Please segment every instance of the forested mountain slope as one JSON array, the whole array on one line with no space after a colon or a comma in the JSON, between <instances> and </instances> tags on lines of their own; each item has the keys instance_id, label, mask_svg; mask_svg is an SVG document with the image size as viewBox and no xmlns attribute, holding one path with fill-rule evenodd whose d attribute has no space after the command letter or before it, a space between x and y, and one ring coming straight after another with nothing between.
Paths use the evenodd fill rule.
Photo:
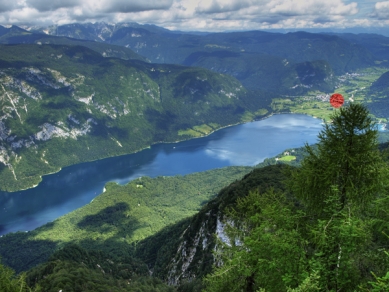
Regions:
<instances>
[{"instance_id":1,"label":"forested mountain slope","mask_svg":"<svg viewBox=\"0 0 389 292\"><path fill-rule=\"evenodd\" d=\"M369 93L374 103L369 104L368 106L371 113L377 116L385 118L389 121L389 71L380 76L370 87Z\"/></svg>"},{"instance_id":2,"label":"forested mountain slope","mask_svg":"<svg viewBox=\"0 0 389 292\"><path fill-rule=\"evenodd\" d=\"M167 227L154 235L143 240L136 245L135 255L146 262L153 271L153 275L161 278L171 284L177 285L186 281L191 281L202 277L211 272L211 268L214 263L214 257L212 253L215 249L216 245L215 233L222 241L228 240L224 229L225 209L234 205L237 199L245 196L251 191L255 190L263 192L269 188L274 188L277 190L285 190L282 182L285 178L283 172L283 165L280 164L252 170L239 181L233 183L221 190L216 198L207 203L198 214L175 225Z\"/></svg>"},{"instance_id":3,"label":"forested mountain slope","mask_svg":"<svg viewBox=\"0 0 389 292\"><path fill-rule=\"evenodd\" d=\"M34 230L27 232L10 233L0 237L0 255L3 262L18 272L27 270L34 266L47 260L51 254L68 243L78 244L89 250L102 250L113 255L122 256L131 254L139 241L159 231L165 227L196 214L208 201L216 196L220 189L234 181L240 179L252 169L252 167L228 167L219 169L182 176L149 178L150 177L142 177L122 186L115 183L108 183L105 187L106 191L98 196L90 203Z\"/></svg>"},{"instance_id":4,"label":"forested mountain slope","mask_svg":"<svg viewBox=\"0 0 389 292\"><path fill-rule=\"evenodd\" d=\"M170 142L208 133L221 127L243 121L243 115L252 112L254 117L264 115L263 110L255 114L262 106L269 104L269 96L262 96L248 92L235 78L199 68L190 68L181 66L151 64L135 60L124 60L104 57L92 50L79 46L47 45L2 45L0 52L0 135L0 188L4 190L15 190L32 186L38 183L41 175L57 171L63 166L137 151L156 142Z\"/></svg>"}]
</instances>

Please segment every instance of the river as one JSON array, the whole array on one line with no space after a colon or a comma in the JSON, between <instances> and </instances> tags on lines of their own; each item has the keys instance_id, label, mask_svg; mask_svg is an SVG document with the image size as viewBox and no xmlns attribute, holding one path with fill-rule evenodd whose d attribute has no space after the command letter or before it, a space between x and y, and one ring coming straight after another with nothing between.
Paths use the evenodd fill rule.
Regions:
<instances>
[{"instance_id":1,"label":"river","mask_svg":"<svg viewBox=\"0 0 389 292\"><path fill-rule=\"evenodd\" d=\"M79 164L64 168L60 172L42 177L42 181L36 188L15 192L0 192L0 235L17 231L26 231L34 229L61 216L87 204L94 198L103 191L105 183L113 181L123 184L142 176L164 176L183 175L232 165L253 166L261 162L266 158L274 156L289 148L301 147L306 142L310 144L316 143L317 134L322 129L321 120L306 115L290 114L272 115L264 120L228 127L215 132L209 136L171 144L158 144L137 153Z\"/></svg>"}]
</instances>

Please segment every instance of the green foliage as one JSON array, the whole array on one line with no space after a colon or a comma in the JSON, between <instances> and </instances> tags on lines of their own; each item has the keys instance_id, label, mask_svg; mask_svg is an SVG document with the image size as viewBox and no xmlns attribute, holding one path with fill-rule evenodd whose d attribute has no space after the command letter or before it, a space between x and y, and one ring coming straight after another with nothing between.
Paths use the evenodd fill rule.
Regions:
<instances>
[{"instance_id":1,"label":"green foliage","mask_svg":"<svg viewBox=\"0 0 389 292\"><path fill-rule=\"evenodd\" d=\"M367 206L383 187L385 179L385 166L380 156L377 145L377 131L365 107L359 104L351 104L347 107L342 108L332 116L332 124L326 124L318 137L319 141L317 151L314 151L312 147L306 145L307 156L302 163L302 167L293 172L288 184L295 194L306 206L311 213L322 213L327 205L327 199L329 195L337 195L340 209L351 204L353 208Z\"/></svg>"},{"instance_id":2,"label":"green foliage","mask_svg":"<svg viewBox=\"0 0 389 292\"><path fill-rule=\"evenodd\" d=\"M18 272L28 269L42 262L46 261L51 254L66 243L79 243L83 248L100 250L118 255L128 254L133 252L134 245L141 240L156 233L165 227L178 222L182 219L192 216L198 212L204 204L214 197L222 187L240 178L253 169L249 167L230 167L221 169L183 176L150 178L143 177L122 186L115 183L109 183L105 186L106 191L94 199L91 203L39 228L27 233L21 232L5 235L0 238L0 251L5 263L13 268Z\"/></svg>"},{"instance_id":3,"label":"green foliage","mask_svg":"<svg viewBox=\"0 0 389 292\"><path fill-rule=\"evenodd\" d=\"M377 133L366 109L362 105L353 104L333 116L333 124L327 125L319 135L319 142L316 148L305 146L306 154L299 169L287 168L285 174L289 175L287 184L293 193L287 196L270 190L263 193L253 192L243 199L238 199L236 208L227 213L226 221L229 243L219 242L219 247L215 253L217 260L213 272L205 277L206 291L306 291L355 291L360 288L369 291L386 291L389 260L381 256L387 251L381 247L387 245L387 239L379 235L388 230L387 220L388 198L387 163L387 145L382 145L384 155L380 155L376 142Z\"/></svg>"},{"instance_id":4,"label":"green foliage","mask_svg":"<svg viewBox=\"0 0 389 292\"><path fill-rule=\"evenodd\" d=\"M263 194L253 193L243 199L238 200L237 209L230 212L226 223L230 222L228 230L230 245L220 242L215 253L217 265L212 273L205 277L206 291L256 291L260 289L267 291L339 291L337 290L354 291L360 285L366 285L370 277L365 274L365 270L377 269L378 260L367 264L367 253L373 247L370 221L356 216L348 210L338 211L338 203L334 209L334 215L328 220L314 220L298 207L283 194L271 190Z\"/></svg>"},{"instance_id":5,"label":"green foliage","mask_svg":"<svg viewBox=\"0 0 389 292\"><path fill-rule=\"evenodd\" d=\"M62 290L67 291L127 291L175 291L175 289L164 284L161 280L148 276L148 270L146 266L138 261L129 257L113 258L110 255L100 251L87 251L76 245L67 245L62 249L53 254L47 262L28 271L27 276L27 280L30 286L38 285L45 291L58 291Z\"/></svg>"},{"instance_id":6,"label":"green foliage","mask_svg":"<svg viewBox=\"0 0 389 292\"><path fill-rule=\"evenodd\" d=\"M314 249L310 263L312 270L319 271L320 281L319 279L320 286L330 291L336 291L340 288L350 292L357 287L357 283L365 282L365 277L363 269L361 269L360 262L363 257L363 253L372 247L372 238L371 221L357 216L349 209L344 209L339 212L339 205L336 201L336 196L332 199L334 204L331 208L332 216L329 220L323 219L319 219L307 228L308 233L307 237L309 241ZM369 269L373 268L370 265ZM330 212L330 210L325 211Z\"/></svg>"},{"instance_id":7,"label":"green foliage","mask_svg":"<svg viewBox=\"0 0 389 292\"><path fill-rule=\"evenodd\" d=\"M230 244L223 243L218 249L223 253L219 256L216 251L217 262L221 262L221 266L215 269L213 273L205 278L206 287L205 291L256 291L261 288L273 291L285 291L287 287L297 285L300 281L302 276L301 271L307 264L304 254L306 243L298 232L299 222L304 214L296 211L283 193L270 190L262 194L253 191L246 197L237 201L237 209L226 213L228 217L235 225L229 225L228 232Z\"/></svg>"},{"instance_id":8,"label":"green foliage","mask_svg":"<svg viewBox=\"0 0 389 292\"><path fill-rule=\"evenodd\" d=\"M278 191L285 190L280 181L284 178L283 173L284 165L275 165L262 168L258 168L253 170L242 178L221 189L216 197L211 200L195 215L173 225L166 227L152 236L148 237L136 244L135 255L145 261L153 270L156 276L166 280L170 280L176 277L181 281L189 280L191 284L196 279L200 278L211 272L212 265L214 261L212 253L216 244L216 239L212 236L216 231L218 218L224 216L226 208L233 208L238 198L247 196L250 191L255 191L264 192L267 188L272 187ZM190 262L183 254L182 249L188 251L193 250L193 257ZM177 271L183 271L177 275L171 272L173 269Z\"/></svg>"},{"instance_id":9,"label":"green foliage","mask_svg":"<svg viewBox=\"0 0 389 292\"><path fill-rule=\"evenodd\" d=\"M374 282L369 282L373 288L369 291L374 292L384 292L389 290L389 270L384 276L380 277L379 277L373 273L375 280ZM385 252L386 256L389 256L388 252Z\"/></svg>"},{"instance_id":10,"label":"green foliage","mask_svg":"<svg viewBox=\"0 0 389 292\"><path fill-rule=\"evenodd\" d=\"M15 276L15 272L11 269L5 266L0 263L0 291L5 292L35 292L41 291L39 286L38 286L34 289L29 288L29 287L26 282L26 276L25 274L21 274L17 276Z\"/></svg>"}]
</instances>

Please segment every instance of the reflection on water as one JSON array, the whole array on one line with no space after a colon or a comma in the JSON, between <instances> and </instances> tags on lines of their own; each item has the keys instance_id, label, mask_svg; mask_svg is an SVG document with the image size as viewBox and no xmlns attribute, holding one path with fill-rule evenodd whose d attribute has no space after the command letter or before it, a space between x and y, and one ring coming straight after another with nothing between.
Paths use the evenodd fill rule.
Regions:
<instances>
[{"instance_id":1,"label":"reflection on water","mask_svg":"<svg viewBox=\"0 0 389 292\"><path fill-rule=\"evenodd\" d=\"M0 192L0 235L10 232L31 230L63 215L90 202L95 197L102 192L105 182L114 181L123 184L141 176L151 176L149 177L180 175L233 165L254 165L262 162L265 158L277 155L285 149L303 146L305 142L315 143L317 134L322 128L321 121L305 115L276 115L264 120L231 127L220 130L207 137L171 144L161 144L155 145L138 153L70 166L63 169L58 173L42 177L42 182L35 188L14 193Z\"/></svg>"},{"instance_id":2,"label":"reflection on water","mask_svg":"<svg viewBox=\"0 0 389 292\"><path fill-rule=\"evenodd\" d=\"M213 140L209 142L204 152L209 156L221 160L227 161L231 165L243 165L252 166L262 162L265 158L277 155L286 148L301 147L305 142L314 143L318 132L322 127L319 120L300 115L277 115L259 122L249 123L237 131L232 135L228 135L226 139L220 140Z\"/></svg>"}]
</instances>

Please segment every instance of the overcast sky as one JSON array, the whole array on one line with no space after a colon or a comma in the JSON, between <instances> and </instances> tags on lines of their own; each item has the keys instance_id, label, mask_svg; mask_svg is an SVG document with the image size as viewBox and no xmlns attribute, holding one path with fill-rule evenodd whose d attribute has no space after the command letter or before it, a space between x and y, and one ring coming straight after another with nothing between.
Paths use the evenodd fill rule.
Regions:
<instances>
[{"instance_id":1,"label":"overcast sky","mask_svg":"<svg viewBox=\"0 0 389 292\"><path fill-rule=\"evenodd\" d=\"M123 22L133 22L153 24L173 30L185 30L218 31L258 29L293 29L326 28L375 27L389 27L389 1L359 0L354 1L348 0L0 0L0 25L51 25L56 24L60 25L77 22L92 22L103 21L112 23Z\"/></svg>"}]
</instances>

